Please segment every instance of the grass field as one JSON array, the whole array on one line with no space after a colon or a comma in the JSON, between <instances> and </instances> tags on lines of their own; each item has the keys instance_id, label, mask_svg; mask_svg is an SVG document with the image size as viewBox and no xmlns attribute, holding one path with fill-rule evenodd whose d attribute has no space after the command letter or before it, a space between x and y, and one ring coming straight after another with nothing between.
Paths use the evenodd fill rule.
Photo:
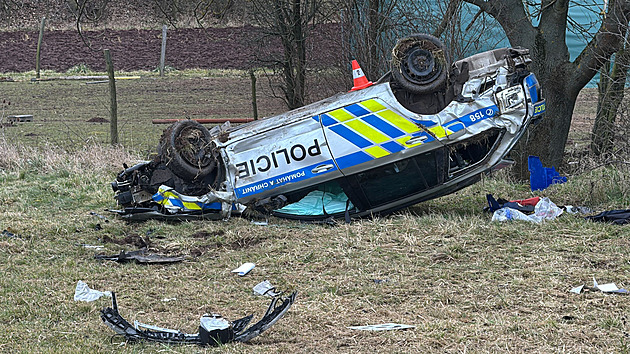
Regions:
<instances>
[{"instance_id":1,"label":"grass field","mask_svg":"<svg viewBox=\"0 0 630 354\"><path fill-rule=\"evenodd\" d=\"M0 140L0 226L20 237L0 236L0 329L0 352L17 352L457 352L628 352L630 303L627 296L588 291L580 295L569 293L570 288L583 284L615 282L619 287L630 287L629 227L592 223L570 214L540 225L519 223L498 224L482 211L487 193L510 199L533 196L526 184L514 182L503 172L484 178L481 182L455 194L414 206L396 215L334 226L304 224L272 218L266 227L241 218L219 221L168 223L161 222L127 223L110 216L108 223L90 214L115 206L109 186L123 162L132 163L152 150L164 126L149 125L150 118L193 117L241 117L249 114L249 91L227 96L225 87L248 87L248 78L203 75L119 82L122 147L107 147L109 125L85 122L94 117L108 118L106 86L77 82L1 83L3 99L12 102L5 114L34 114L37 121L4 128ZM281 289L299 291L295 305L272 329L248 343L209 348L125 342L101 322L98 311L111 303L105 298L91 303L73 302L74 287L80 279L94 289L116 291L121 314L127 319L196 333L200 315L215 311L232 320L253 312L256 321L265 311L268 300L252 295L251 288L266 278ZM627 165L584 168L564 185L555 185L540 193L556 203L588 206L598 210L628 207L630 200L630 176ZM97 261L93 255L137 249L133 244L124 244L123 238L147 241L152 249L168 255L187 255L187 260L178 264L148 266ZM388 322L416 325L412 330L385 332L359 332L346 327ZM262 98L258 101L264 116L284 110L280 103ZM229 271L246 262L256 262L256 268L246 277L237 277ZM579 107L582 122L593 108ZM82 244L105 246L101 252L85 248Z\"/></svg>"}]
</instances>

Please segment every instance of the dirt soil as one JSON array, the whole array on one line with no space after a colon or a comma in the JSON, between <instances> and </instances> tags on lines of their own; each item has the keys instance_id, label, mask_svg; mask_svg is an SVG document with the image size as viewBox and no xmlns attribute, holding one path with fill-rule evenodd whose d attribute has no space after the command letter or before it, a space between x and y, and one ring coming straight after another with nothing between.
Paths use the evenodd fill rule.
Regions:
<instances>
[{"instance_id":1,"label":"dirt soil","mask_svg":"<svg viewBox=\"0 0 630 354\"><path fill-rule=\"evenodd\" d=\"M110 49L116 71L153 70L159 66L161 43L161 30L107 30L83 32L83 39L77 31L59 30L45 32L41 52L41 69L63 72L80 64L86 64L91 70L105 71L103 49ZM210 69L246 69L262 66L280 52L279 42L264 38L259 29L252 26L221 28L184 28L169 30L167 38L166 65L180 70L193 68ZM0 73L34 71L38 35L35 31L14 31L12 32L0 32ZM336 30L336 25L320 26L312 37L312 43L317 43L317 47L310 51L310 66L315 67L329 66L339 62L339 41L334 41Z\"/></svg>"}]
</instances>

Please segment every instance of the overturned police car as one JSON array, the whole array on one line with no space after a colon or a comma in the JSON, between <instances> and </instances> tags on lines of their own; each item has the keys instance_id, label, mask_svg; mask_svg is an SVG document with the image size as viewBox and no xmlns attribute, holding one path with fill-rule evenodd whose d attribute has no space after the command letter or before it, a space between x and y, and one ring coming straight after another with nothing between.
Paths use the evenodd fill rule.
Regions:
<instances>
[{"instance_id":1,"label":"overturned police car","mask_svg":"<svg viewBox=\"0 0 630 354\"><path fill-rule=\"evenodd\" d=\"M538 80L526 67L531 61L527 48L503 48L477 54L450 64L441 41L429 35L417 34L398 41L392 52L391 71L373 84L363 78L352 90L282 114L234 127L228 124L208 129L193 120L179 121L167 129L161 137L156 158L124 169L112 184L117 202L122 208L116 212L128 219L165 218L223 218L246 211L302 220L346 219L385 214L417 203L454 192L479 180L481 174L513 164L507 155L530 123L546 110ZM354 79L364 77L360 69L353 70Z\"/></svg>"}]
</instances>

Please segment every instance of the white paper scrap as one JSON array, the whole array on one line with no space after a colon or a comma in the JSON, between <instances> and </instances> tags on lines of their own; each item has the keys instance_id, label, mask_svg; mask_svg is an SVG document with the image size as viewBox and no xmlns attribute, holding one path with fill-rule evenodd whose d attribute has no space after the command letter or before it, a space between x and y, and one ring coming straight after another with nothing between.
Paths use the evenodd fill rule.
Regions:
<instances>
[{"instance_id":1,"label":"white paper scrap","mask_svg":"<svg viewBox=\"0 0 630 354\"><path fill-rule=\"evenodd\" d=\"M625 294L629 293L628 290L624 289L619 289L614 283L610 283L601 285L599 285L594 277L593 276L594 288L595 288L603 292L610 293L625 293Z\"/></svg>"},{"instance_id":2,"label":"white paper scrap","mask_svg":"<svg viewBox=\"0 0 630 354\"><path fill-rule=\"evenodd\" d=\"M111 297L111 292L107 291L103 292L96 290L90 289L86 283L82 281L78 281L75 291L74 297L74 301L82 301L89 302L94 301L98 299L103 296Z\"/></svg>"},{"instance_id":3,"label":"white paper scrap","mask_svg":"<svg viewBox=\"0 0 630 354\"><path fill-rule=\"evenodd\" d=\"M244 263L239 267L231 271L234 273L238 273L239 276L243 276L249 273L255 266L255 264L253 263Z\"/></svg>"},{"instance_id":4,"label":"white paper scrap","mask_svg":"<svg viewBox=\"0 0 630 354\"><path fill-rule=\"evenodd\" d=\"M280 294L281 293L276 292L276 290L274 286L267 280L264 281L256 285L253 289L254 294L257 295L274 297Z\"/></svg>"},{"instance_id":5,"label":"white paper scrap","mask_svg":"<svg viewBox=\"0 0 630 354\"><path fill-rule=\"evenodd\" d=\"M578 294L580 294L584 286L585 285L580 285L580 286L572 288L570 291L570 292Z\"/></svg>"},{"instance_id":6,"label":"white paper scrap","mask_svg":"<svg viewBox=\"0 0 630 354\"><path fill-rule=\"evenodd\" d=\"M387 323L383 324L372 325L362 326L351 326L346 328L358 330L374 331L378 331L397 330L404 329L415 328L415 326L411 325L392 323Z\"/></svg>"}]
</instances>

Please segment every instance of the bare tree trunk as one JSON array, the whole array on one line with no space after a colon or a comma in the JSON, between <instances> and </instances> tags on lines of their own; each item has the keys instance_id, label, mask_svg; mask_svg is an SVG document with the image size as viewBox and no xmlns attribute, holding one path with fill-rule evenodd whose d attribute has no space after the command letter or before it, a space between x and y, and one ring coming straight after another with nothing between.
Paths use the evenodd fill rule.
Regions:
<instances>
[{"instance_id":1,"label":"bare tree trunk","mask_svg":"<svg viewBox=\"0 0 630 354\"><path fill-rule=\"evenodd\" d=\"M611 63L609 60L600 71L600 81L598 89L598 104L597 113L594 126L592 132L591 151L596 155L601 155L611 151L613 146L614 138L614 127L619 107L624 97L624 88L628 73L630 62L630 55L627 43L624 43L624 45L615 55L614 62L611 69Z\"/></svg>"}]
</instances>

